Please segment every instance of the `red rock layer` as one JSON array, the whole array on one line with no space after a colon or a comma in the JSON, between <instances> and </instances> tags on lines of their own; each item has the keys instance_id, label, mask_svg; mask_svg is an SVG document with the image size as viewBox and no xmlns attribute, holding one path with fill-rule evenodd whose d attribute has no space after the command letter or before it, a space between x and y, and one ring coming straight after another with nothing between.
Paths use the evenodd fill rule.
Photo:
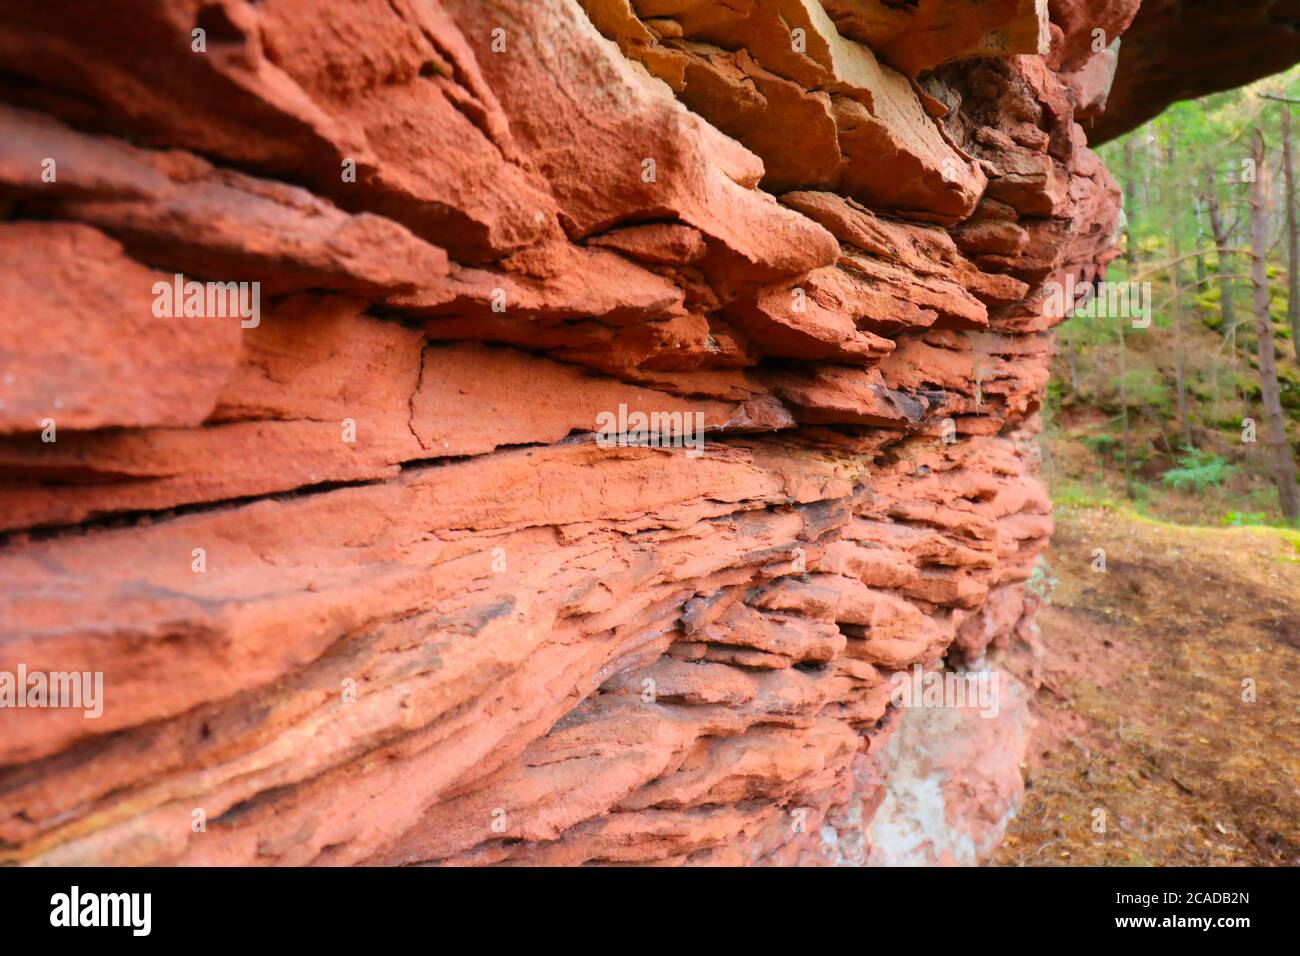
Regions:
<instances>
[{"instance_id":1,"label":"red rock layer","mask_svg":"<svg viewBox=\"0 0 1300 956\"><path fill-rule=\"evenodd\" d=\"M1235 88L1285 70L1300 60L1300 0L1147 0L1140 0L1141 7L1122 39L1117 67L1112 67L1113 87L1105 113L1088 121L1089 138L1100 144L1135 128L1161 113L1168 103ZM1137 9L1139 0L1111 0L1114 5L1125 4ZM1052 0L1067 5L1072 0Z\"/></svg>"},{"instance_id":2,"label":"red rock layer","mask_svg":"<svg viewBox=\"0 0 1300 956\"><path fill-rule=\"evenodd\" d=\"M1053 340L1041 290L1048 281L1092 281L1110 256L1119 195L1074 122L1088 61L1078 33L1103 15L1048 18L1042 0L924 4L925 12L867 0L706 3L699 0L144 0L99 4L4 4L0 105L0 361L0 671L103 671L105 711L0 709L0 861L31 863L794 863L866 858L861 842L883 794L874 759L896 723L890 675L919 663L971 660L1030 633L1024 583L1052 528L1032 443ZM155 317L155 282L261 282L260 319ZM703 417L705 448L605 447L592 434L617 409Z\"/></svg>"}]
</instances>

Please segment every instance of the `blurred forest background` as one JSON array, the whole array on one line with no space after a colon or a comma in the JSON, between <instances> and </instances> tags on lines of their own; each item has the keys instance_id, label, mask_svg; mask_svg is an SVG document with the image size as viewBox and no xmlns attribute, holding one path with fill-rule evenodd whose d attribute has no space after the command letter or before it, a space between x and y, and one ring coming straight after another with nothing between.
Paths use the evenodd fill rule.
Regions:
<instances>
[{"instance_id":1,"label":"blurred forest background","mask_svg":"<svg viewBox=\"0 0 1300 956\"><path fill-rule=\"evenodd\" d=\"M1124 507L1151 518L1185 524L1297 525L1294 480L1296 454L1300 449L1300 317L1296 181L1300 176L1300 73L1300 67L1247 87L1174 105L1156 119L1099 150L1126 197L1121 254L1110 266L1106 282L1150 282L1151 327L1135 328L1129 320L1082 311L1058 329L1059 348L1044 414L1044 472L1058 504L1065 507ZM1259 296L1254 248L1264 248L1267 297ZM1285 455L1275 440L1278 424L1286 433Z\"/></svg>"},{"instance_id":2,"label":"blurred forest background","mask_svg":"<svg viewBox=\"0 0 1300 956\"><path fill-rule=\"evenodd\" d=\"M1105 282L1150 282L1150 327L1113 314L1100 298L1058 328L1059 346L1044 412L1043 472L1056 503L1054 542L1028 584L1040 596L1043 684L1034 700L1035 740L1027 761L1025 802L994 862L1000 865L1300 865L1300 780L1297 658L1300 648L1300 528L1291 494L1300 442L1300 311L1295 184L1300 168L1300 85L1300 67L1242 89L1176 105L1143 127L1099 150L1125 194L1126 233ZM1100 834L1091 825L1099 807L1111 822Z\"/></svg>"}]
</instances>

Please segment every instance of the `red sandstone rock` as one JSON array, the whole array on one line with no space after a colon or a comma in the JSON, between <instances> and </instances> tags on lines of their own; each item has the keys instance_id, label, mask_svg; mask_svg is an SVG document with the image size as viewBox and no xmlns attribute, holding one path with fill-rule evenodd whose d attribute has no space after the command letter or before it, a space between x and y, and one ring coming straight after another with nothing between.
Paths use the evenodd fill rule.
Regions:
<instances>
[{"instance_id":1,"label":"red sandstone rock","mask_svg":"<svg viewBox=\"0 0 1300 956\"><path fill-rule=\"evenodd\" d=\"M928 220L951 223L967 216L977 201L985 180L981 170L943 138L905 76L878 62L870 47L846 40L815 0L783 0L738 8L693 0L663 3L647 0L634 6L637 14L654 17L654 28L638 21L631 6L606 0L583 0L598 27L628 54L666 84L685 104L763 158L763 184L773 192L806 188L839 188L852 197ZM1039 24L1028 0L1012 0L1020 16ZM890 23L895 32L906 25ZM665 33L663 23L675 25Z\"/></svg>"},{"instance_id":2,"label":"red sandstone rock","mask_svg":"<svg viewBox=\"0 0 1300 956\"><path fill-rule=\"evenodd\" d=\"M901 714L890 700L897 671L1013 658L1030 629L1026 582L1052 528L1032 441L1053 343L1042 283L1097 278L1112 252L1120 196L1074 120L1101 108L1107 72L1082 33L1092 18L1121 30L1131 3L1054 4L955 0L914 8L861 0L718 4L692 0L432 0L381 2L147 0L131 17L57 1L8 10L0 47L0 246L10 267L0 278L0 531L0 669L103 671L104 711L0 708L0 863L330 864L971 862L987 852L1017 799L1018 716L972 726L961 714ZM151 288L172 273L263 284L261 322L154 315ZM667 448L601 433L601 422L635 414L703 429ZM950 773L931 832L917 830L915 777ZM42 441L42 417L58 421L57 442Z\"/></svg>"},{"instance_id":3,"label":"red sandstone rock","mask_svg":"<svg viewBox=\"0 0 1300 956\"><path fill-rule=\"evenodd\" d=\"M870 766L871 776L881 793L867 836L868 851L860 862L873 866L978 865L992 854L1019 808L1024 786L1021 773L1033 718L1029 711L1029 691L1006 670L979 671L996 691L997 707L981 707L977 699L964 705L938 708L912 707L904 712L897 731Z\"/></svg>"},{"instance_id":4,"label":"red sandstone rock","mask_svg":"<svg viewBox=\"0 0 1300 956\"><path fill-rule=\"evenodd\" d=\"M352 216L300 189L219 169L192 155L143 151L112 140L80 135L37 115L0 106L0 185L21 189L41 215L89 223L121 240L136 259L204 278L261 282L267 294L315 288L335 289L374 297L435 281L447 271L446 255L390 220L366 213ZM57 179L49 184L41 182L42 158L58 156Z\"/></svg>"},{"instance_id":5,"label":"red sandstone rock","mask_svg":"<svg viewBox=\"0 0 1300 956\"><path fill-rule=\"evenodd\" d=\"M826 0L825 9L843 33L879 52L881 56L911 76L954 59L1047 52L1048 24L1041 0L945 0L924 4L896 4L883 0Z\"/></svg>"},{"instance_id":6,"label":"red sandstone rock","mask_svg":"<svg viewBox=\"0 0 1300 956\"><path fill-rule=\"evenodd\" d=\"M239 317L192 320L155 317L153 285L173 279L126 256L120 244L91 227L74 223L13 220L0 224L0 256L7 264L0 276L0 308L6 319L0 326L0 351L4 364L0 377L0 431L7 434L48 432L47 422L67 430L130 426L198 426L213 411L220 390L236 364L242 331Z\"/></svg>"},{"instance_id":7,"label":"red sandstone rock","mask_svg":"<svg viewBox=\"0 0 1300 956\"><path fill-rule=\"evenodd\" d=\"M1240 0L1231 4L1186 0L1144 0L1122 38L1119 63L1104 113L1088 123L1090 139L1102 144L1158 115L1169 102L1235 88L1282 71L1300 60L1300 3L1295 0ZM1073 0L1086 7L1106 0Z\"/></svg>"}]
</instances>

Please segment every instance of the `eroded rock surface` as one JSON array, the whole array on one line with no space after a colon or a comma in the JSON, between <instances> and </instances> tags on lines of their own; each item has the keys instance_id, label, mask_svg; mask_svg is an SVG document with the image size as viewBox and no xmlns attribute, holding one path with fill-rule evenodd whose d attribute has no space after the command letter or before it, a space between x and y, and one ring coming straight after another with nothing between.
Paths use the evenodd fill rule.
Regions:
<instances>
[{"instance_id":1,"label":"eroded rock surface","mask_svg":"<svg viewBox=\"0 0 1300 956\"><path fill-rule=\"evenodd\" d=\"M1098 16L1123 28L1127 5L960 0L916 6L853 0L706 3L699 0L142 0L100 5L4 3L0 50L0 308L0 671L104 673L104 711L0 709L0 862L133 864L868 863L888 826L888 768L921 758L884 752L903 712L890 704L896 672L995 659L1032 635L1026 581L1053 528L1033 442L1053 341L1044 285L1097 279L1112 254L1120 197L1075 119L1105 99L1087 36ZM155 285L191 281L260 283L258 318L157 315ZM702 442L596 441L602 419L632 420L701 422ZM953 812L989 822L971 842L982 854L1017 793L1002 776ZM1012 719L947 755L1014 749Z\"/></svg>"},{"instance_id":2,"label":"eroded rock surface","mask_svg":"<svg viewBox=\"0 0 1300 956\"><path fill-rule=\"evenodd\" d=\"M1232 89L1282 71L1300 61L1300 0L1235 0L1230 4L1217 0L1140 0L1141 7L1120 42L1122 53L1112 70L1113 86L1105 112L1089 122L1089 137L1098 143L1112 139L1158 115L1169 102ZM1112 0L1113 5L1125 4L1137 8L1139 0ZM1068 5L1078 0L1052 0Z\"/></svg>"}]
</instances>

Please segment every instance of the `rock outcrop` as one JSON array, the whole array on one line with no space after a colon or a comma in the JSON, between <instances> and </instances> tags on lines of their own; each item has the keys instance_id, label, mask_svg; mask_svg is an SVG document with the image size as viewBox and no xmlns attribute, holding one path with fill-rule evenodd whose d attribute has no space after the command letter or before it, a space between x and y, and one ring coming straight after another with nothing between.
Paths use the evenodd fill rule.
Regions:
<instances>
[{"instance_id":1,"label":"rock outcrop","mask_svg":"<svg viewBox=\"0 0 1300 956\"><path fill-rule=\"evenodd\" d=\"M136 0L101 3L4 3L0 50L0 372L0 673L103 673L102 716L74 708L0 708L0 861L38 864L837 863L898 858L968 863L990 850L1016 801L1018 715L980 726L892 706L897 674L921 667L999 668L1033 684L1031 571L1053 528L1033 442L1054 339L1044 291L1050 282L1092 283L1112 256L1120 196L1076 119L1104 103L1114 50L1092 51L1091 29L1124 30L1135 5L1111 0L960 0L906 5L865 0L356 0ZM939 781L1001 741L1010 776L989 762L946 812L979 832L926 852L899 816L918 791L900 783L908 765Z\"/></svg>"},{"instance_id":2,"label":"rock outcrop","mask_svg":"<svg viewBox=\"0 0 1300 956\"><path fill-rule=\"evenodd\" d=\"M1142 6L1121 40L1122 49L1105 113L1088 121L1088 138L1099 144L1135 128L1159 114L1171 102L1232 89L1285 70L1300 60L1300 0L1236 0L1230 4L1217 0L1140 0ZM1136 0L1114 0L1135 7Z\"/></svg>"}]
</instances>

